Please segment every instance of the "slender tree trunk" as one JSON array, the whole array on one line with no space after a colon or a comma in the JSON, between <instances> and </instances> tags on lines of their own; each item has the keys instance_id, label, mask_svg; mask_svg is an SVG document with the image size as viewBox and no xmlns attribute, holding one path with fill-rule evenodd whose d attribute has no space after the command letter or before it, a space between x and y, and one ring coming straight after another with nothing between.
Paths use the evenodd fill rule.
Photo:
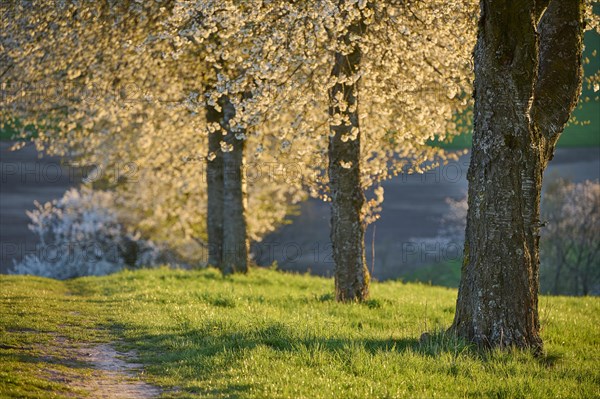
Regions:
<instances>
[{"instance_id":1,"label":"slender tree trunk","mask_svg":"<svg viewBox=\"0 0 600 399\"><path fill-rule=\"evenodd\" d=\"M224 201L223 182L223 154L221 150L220 144L223 139L222 131L218 131L209 133L208 142L208 152L206 172L207 176L207 222L208 244L208 264L212 266L220 268L222 260L223 236L223 205ZM207 105L206 114L207 123L220 123L223 117L222 112L217 111L214 107Z\"/></svg>"},{"instance_id":2,"label":"slender tree trunk","mask_svg":"<svg viewBox=\"0 0 600 399\"><path fill-rule=\"evenodd\" d=\"M245 213L246 207L244 165L244 140L240 140L235 137L238 132L233 130L229 122L235 115L235 109L227 98L222 97L223 119L223 127L226 132L222 140L230 147L223 154L223 163L224 167L223 184L224 189L223 202L223 234L222 265L221 270L225 274L248 271L248 244Z\"/></svg>"},{"instance_id":3,"label":"slender tree trunk","mask_svg":"<svg viewBox=\"0 0 600 399\"><path fill-rule=\"evenodd\" d=\"M554 283L553 294L555 295L559 295L559 285L562 269L563 263L562 265L562 260L561 258L557 264L554 279Z\"/></svg>"},{"instance_id":4,"label":"slender tree trunk","mask_svg":"<svg viewBox=\"0 0 600 399\"><path fill-rule=\"evenodd\" d=\"M582 280L582 292L583 296L588 296L589 294L588 280L587 279L585 275Z\"/></svg>"},{"instance_id":5,"label":"slender tree trunk","mask_svg":"<svg viewBox=\"0 0 600 399\"><path fill-rule=\"evenodd\" d=\"M350 138L354 129L359 129L358 106L358 82L354 83L337 83L330 92L330 115L340 114L346 121L337 126L331 126L332 134L329 140L328 156L329 160L329 175L332 203L331 226L331 238L335 268L335 279L336 297L338 301L361 301L367 298L369 293L369 275L365 257L363 211L365 197L360 182L360 132L354 139ZM349 54L336 53L332 75L337 77L354 75L358 70L361 58L361 52L358 45L354 44L354 50ZM350 34L361 34L365 27L362 23L357 23L351 27L350 31L343 39L346 44L350 44ZM336 106L335 102L338 97L340 92L348 108Z\"/></svg>"},{"instance_id":6,"label":"slender tree trunk","mask_svg":"<svg viewBox=\"0 0 600 399\"><path fill-rule=\"evenodd\" d=\"M475 98L473 147L468 175L469 187L469 202L462 274L454 322L451 329L459 335L482 346L531 348L537 351L543 348L539 333L538 299L539 283L539 217L542 174L554 151L554 146L577 100L581 85L581 63L582 15L580 1L551 0L547 9L533 0L523 2L482 0L477 46L475 50Z\"/></svg>"}]
</instances>

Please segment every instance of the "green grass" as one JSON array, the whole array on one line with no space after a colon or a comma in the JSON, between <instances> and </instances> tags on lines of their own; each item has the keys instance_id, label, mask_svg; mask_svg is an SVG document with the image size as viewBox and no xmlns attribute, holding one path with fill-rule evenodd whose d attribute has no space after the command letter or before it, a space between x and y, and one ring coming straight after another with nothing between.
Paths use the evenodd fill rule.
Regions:
<instances>
[{"instance_id":1,"label":"green grass","mask_svg":"<svg viewBox=\"0 0 600 399\"><path fill-rule=\"evenodd\" d=\"M426 282L431 285L457 288L460 282L462 259L450 260L420 267L402 277L402 281L413 282Z\"/></svg>"},{"instance_id":2,"label":"green grass","mask_svg":"<svg viewBox=\"0 0 600 399\"><path fill-rule=\"evenodd\" d=\"M600 102L596 101L591 101L586 103L580 104L573 114L574 119L579 123L568 125L558 141L558 147L600 147Z\"/></svg>"},{"instance_id":3,"label":"green grass","mask_svg":"<svg viewBox=\"0 0 600 399\"><path fill-rule=\"evenodd\" d=\"M249 275L224 278L215 270L187 271L157 269L124 272L105 277L88 277L63 282L35 277L0 276L0 397L69 397L71 388L61 381L49 381L47 377L54 369L67 368L73 375L92 372L65 362L60 352L49 355L43 350L58 336L81 342L119 341L123 349L135 349L146 368L144 379L165 389L164 397L207 398L388 398L475 397L513 398L549 397L556 398L599 398L600 374L598 360L600 356L600 298L542 297L540 301L543 334L547 355L539 359L526 352L487 352L481 353L440 333L452 322L456 290L419 284L395 282L373 283L370 300L363 304L340 305L332 299L333 280L305 275L293 275L265 269L253 269ZM422 331L433 331L432 339L419 343Z\"/></svg>"}]
</instances>

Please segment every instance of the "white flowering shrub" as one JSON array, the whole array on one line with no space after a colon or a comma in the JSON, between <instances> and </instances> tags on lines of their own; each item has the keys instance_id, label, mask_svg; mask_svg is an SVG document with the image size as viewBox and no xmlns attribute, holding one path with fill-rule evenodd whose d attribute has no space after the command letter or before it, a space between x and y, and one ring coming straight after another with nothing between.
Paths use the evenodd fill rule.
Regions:
<instances>
[{"instance_id":1,"label":"white flowering shrub","mask_svg":"<svg viewBox=\"0 0 600 399\"><path fill-rule=\"evenodd\" d=\"M448 211L441 217L439 226L437 233L434 237L425 237L411 238L410 242L418 243L423 247L430 248L438 246L446 247L455 246L462 248L464 242L468 205L467 196L457 200L450 198L446 198L445 201L448 206Z\"/></svg>"},{"instance_id":2,"label":"white flowering shrub","mask_svg":"<svg viewBox=\"0 0 600 399\"><path fill-rule=\"evenodd\" d=\"M141 239L138 235L129 233L119 221L118 214L114 207L114 195L107 191L95 191L86 187L68 190L61 199L43 204L35 202L36 209L26 212L31 220L29 227L38 237L40 241L35 253L26 255L21 262L15 262L13 273L36 275L60 279L66 279L80 276L109 274L127 267L154 266L159 262L161 251L153 242Z\"/></svg>"},{"instance_id":3,"label":"white flowering shrub","mask_svg":"<svg viewBox=\"0 0 600 399\"><path fill-rule=\"evenodd\" d=\"M467 196L459 200L455 200L451 198L446 198L445 202L449 205L449 210L442 218L441 223L441 227L439 231L439 236L447 239L448 241L462 244L464 240L466 225L468 206Z\"/></svg>"},{"instance_id":4,"label":"white flowering shrub","mask_svg":"<svg viewBox=\"0 0 600 399\"><path fill-rule=\"evenodd\" d=\"M558 295L600 295L600 239L598 235L600 231L600 183L596 181L587 181L576 183L563 179L557 179L548 183L542 197L541 210L542 229L540 243L540 282L542 292ZM442 223L437 237L422 242L458 243L463 246L468 205L467 196L460 200L445 199L450 207L448 212L442 219Z\"/></svg>"},{"instance_id":5,"label":"white flowering shrub","mask_svg":"<svg viewBox=\"0 0 600 399\"><path fill-rule=\"evenodd\" d=\"M542 199L542 218L546 227L542 230L541 249L541 281L542 291L554 294L600 295L600 220L600 183L596 181L586 181L579 183L574 183L564 179L558 179L550 183Z\"/></svg>"}]
</instances>

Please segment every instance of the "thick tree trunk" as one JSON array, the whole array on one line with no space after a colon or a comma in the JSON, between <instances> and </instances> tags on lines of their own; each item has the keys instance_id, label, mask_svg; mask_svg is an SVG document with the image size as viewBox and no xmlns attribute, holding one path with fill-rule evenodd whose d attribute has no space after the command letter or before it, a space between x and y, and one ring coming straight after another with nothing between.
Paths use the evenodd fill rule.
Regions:
<instances>
[{"instance_id":1,"label":"thick tree trunk","mask_svg":"<svg viewBox=\"0 0 600 399\"><path fill-rule=\"evenodd\" d=\"M564 55L555 60L543 57L559 54L562 49L554 47L551 52L539 49L537 20L544 8L536 8L535 1L521 2L483 0L477 45L475 49L475 102L473 147L468 175L469 187L469 202L462 274L454 322L451 329L459 335L482 346L495 347L512 346L542 350L542 341L539 334L538 300L539 282L539 212L543 169L551 158L556 136L563 130L566 120L562 114L560 126L540 123L542 119L556 121L555 117L544 118L547 113L566 113L568 119L580 90L581 78L565 79L562 89L567 94L552 105L548 105L541 87L549 73L557 68L567 68L571 77L581 75L580 62ZM571 26L561 33L571 37L560 44L578 47L581 56L580 4L572 0L564 7L561 0L552 0L540 22L540 34ZM547 108L536 108L538 98ZM554 8L565 8L558 13ZM546 43L548 38L542 38L541 43ZM577 52L565 49L569 54Z\"/></svg>"},{"instance_id":2,"label":"thick tree trunk","mask_svg":"<svg viewBox=\"0 0 600 399\"><path fill-rule=\"evenodd\" d=\"M355 138L351 137L354 129L359 129L358 108L358 83L336 83L330 94L330 115L338 114L348 121L336 126L331 126L332 134L329 140L329 176L332 204L331 227L331 238L335 268L335 279L336 297L338 301L362 301L368 297L370 276L366 264L364 241L363 209L365 198L360 182L360 133L357 133ZM360 48L355 44L354 50L348 55L336 53L332 76L353 76L357 72L361 59ZM365 26L357 23L343 39L348 45L350 41L349 34L360 34ZM338 97L340 92L348 108L336 106L335 102Z\"/></svg>"},{"instance_id":3,"label":"thick tree trunk","mask_svg":"<svg viewBox=\"0 0 600 399\"><path fill-rule=\"evenodd\" d=\"M223 162L224 168L223 185L224 189L222 265L221 270L225 274L248 271L248 244L245 213L246 207L244 168L244 140L240 140L235 137L236 133L231 127L229 122L235 115L235 109L227 98L222 97L223 119L223 127L226 132L222 140L230 147L223 154Z\"/></svg>"},{"instance_id":4,"label":"thick tree trunk","mask_svg":"<svg viewBox=\"0 0 600 399\"><path fill-rule=\"evenodd\" d=\"M223 154L221 150L220 144L223 139L221 130L215 132L209 133L208 142L208 153L206 170L207 178L207 223L208 245L208 265L220 268L222 260L223 236L223 204L224 200L223 193ZM223 117L222 112L218 112L214 107L207 105L206 114L207 123L220 123Z\"/></svg>"}]
</instances>

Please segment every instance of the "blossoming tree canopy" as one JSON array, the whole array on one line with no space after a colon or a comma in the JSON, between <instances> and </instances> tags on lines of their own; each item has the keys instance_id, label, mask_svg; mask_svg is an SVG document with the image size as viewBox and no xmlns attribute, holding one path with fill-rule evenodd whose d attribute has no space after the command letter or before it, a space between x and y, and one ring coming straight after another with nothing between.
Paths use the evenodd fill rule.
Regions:
<instances>
[{"instance_id":1,"label":"blossoming tree canopy","mask_svg":"<svg viewBox=\"0 0 600 399\"><path fill-rule=\"evenodd\" d=\"M216 87L208 94L215 105L223 94L229 96L236 109L235 126L244 129L277 125L276 136L283 148L291 147L290 155L307 160L306 142L321 141L317 146L320 158L325 160L330 125L348 123L341 115L328 115L329 105L328 93L336 83L361 80L360 118L364 138L362 145L362 179L364 188L400 172L421 171L427 160L443 153L425 144L434 137L443 138L458 132L454 116L466 108L471 77L470 54L474 41L476 1L463 1L450 5L440 2L416 2L408 4L394 2L376 3L350 1L266 2L258 1L220 2L217 8L214 1L178 1L171 18L179 36L197 45L202 43L207 54L206 58L218 72ZM364 54L359 70L354 76L331 77L332 54L337 50L346 51L338 40L356 18L363 18L368 29L363 35L351 37L360 46ZM323 193L326 200L327 179L312 179L313 194ZM222 68L222 60L236 60L234 70ZM335 103L344 107L344 98L335 98ZM353 140L357 133L355 129L345 139ZM323 162L306 162L324 168ZM238 29L223 29L234 24Z\"/></svg>"},{"instance_id":2,"label":"blossoming tree canopy","mask_svg":"<svg viewBox=\"0 0 600 399\"><path fill-rule=\"evenodd\" d=\"M15 4L16 18L8 22L2 36L3 55L12 67L7 73L9 85L26 89L9 91L1 117L17 117L23 122L37 125L37 143L51 152L80 157L81 162L97 164L105 173L116 174L129 164L130 184L119 184L116 189L121 195L121 205L131 209L140 228L150 234L185 247L205 238L204 222L205 180L202 175L205 158L207 135L219 127L207 124L201 108L204 84L214 76L212 65L199 61L197 46L174 50L168 36L163 34L169 11L152 3L120 5L108 9L94 2L72 2L58 9L42 1L27 5ZM293 204L305 195L299 190L305 169L279 162L281 154L273 150L274 142L249 134L247 146L249 155L248 210L249 237L258 240L283 220ZM36 96L28 88L53 88L52 95ZM107 176L117 183L119 176Z\"/></svg>"},{"instance_id":3,"label":"blossoming tree canopy","mask_svg":"<svg viewBox=\"0 0 600 399\"><path fill-rule=\"evenodd\" d=\"M136 204L148 231L187 238L203 235L195 216L204 186L194 179L195 168L178 155L192 147L210 161L220 154L240 162L290 162L300 165L298 177L285 183L253 183L248 189L251 201L260 197L276 217L257 220L251 230L269 232L288 208L284 203L272 204L261 193L279 193L270 197L287 202L302 198L301 188L308 185L311 194L329 200L337 189L322 171L332 167L357 171L357 193L399 172L421 171L446 154L427 145L428 140L458 132L453 117L466 108L470 81L469 55L473 39L474 3L464 1L449 6L438 1L409 3L352 1L196 1L120 3L111 7L77 0L57 9L38 1L20 7L20 17L14 20L3 39L14 66L12 73L29 81L93 88L91 102L87 90L78 90L55 101L20 104L23 99L16 95L11 112L22 111L22 120L41 120L41 130L38 140L52 151L76 151L85 161L111 165L128 158L140 166L138 175L147 181L159 176L167 191L147 184L121 186L125 204ZM340 143L357 144L357 159L331 158L330 139L336 129L340 131ZM359 228L374 220L384 195L380 187L372 200L359 204ZM353 51L360 51L360 62L348 70L332 73L335 58L342 59ZM208 121L200 110L208 106L222 113L224 124ZM26 40L18 35L25 25L37 40ZM335 87L344 87L360 101L352 102ZM206 145L206 138L219 138L216 148ZM243 143L244 153L232 150Z\"/></svg>"},{"instance_id":4,"label":"blossoming tree canopy","mask_svg":"<svg viewBox=\"0 0 600 399\"><path fill-rule=\"evenodd\" d=\"M336 265L336 288L338 299L364 298L368 293L368 278L364 263L364 225L374 219L373 212L382 201L382 190L376 190L377 198L366 203L363 190L377 182L401 171L421 171L436 155L443 159L444 153L427 145L427 140L458 131L452 118L467 105L463 95L469 88L470 39L457 37L445 24L468 27L474 21L473 4L462 4L448 15L423 4L373 4L364 1L257 2L250 7L253 11L244 15L253 20L227 39L245 50L237 55L238 65L235 70L222 73L210 97L214 105L225 95L237 111L231 124L244 133L266 123L283 122L277 137L294 152L306 140L316 142L320 157L328 160L328 177L315 178L309 182L313 194L320 193L324 199L332 199L332 240ZM185 31L195 42L203 40L202 32L207 24L197 24L198 17L212 2L183 2L189 11ZM347 295L339 290L341 276L347 276L349 290ZM218 47L221 59L231 57L231 50L227 45ZM441 29L434 38L429 29L432 25ZM310 163L318 170L326 169L322 162Z\"/></svg>"}]
</instances>

